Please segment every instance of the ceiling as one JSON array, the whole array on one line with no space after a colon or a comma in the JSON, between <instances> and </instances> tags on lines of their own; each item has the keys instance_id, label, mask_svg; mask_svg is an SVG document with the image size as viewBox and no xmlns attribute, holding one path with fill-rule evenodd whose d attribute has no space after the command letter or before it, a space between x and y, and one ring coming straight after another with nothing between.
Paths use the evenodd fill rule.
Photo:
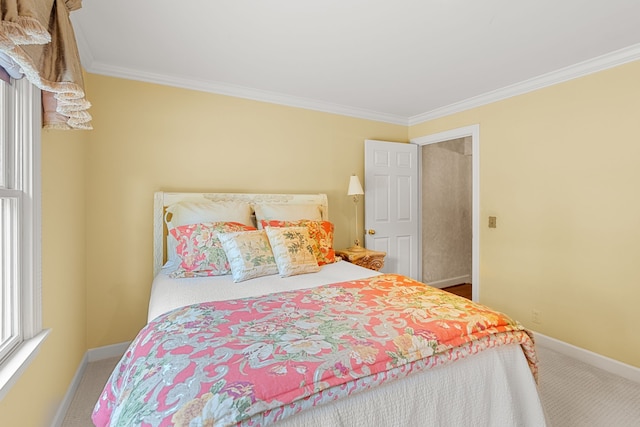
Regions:
<instances>
[{"instance_id":1,"label":"ceiling","mask_svg":"<svg viewBox=\"0 0 640 427\"><path fill-rule=\"evenodd\" d=\"M87 72L187 88L401 124L409 124L500 99L640 58L640 1L636 0L323 0L191 0L178 2L174 0L84 0L82 9L71 13L83 65Z\"/></svg>"}]
</instances>

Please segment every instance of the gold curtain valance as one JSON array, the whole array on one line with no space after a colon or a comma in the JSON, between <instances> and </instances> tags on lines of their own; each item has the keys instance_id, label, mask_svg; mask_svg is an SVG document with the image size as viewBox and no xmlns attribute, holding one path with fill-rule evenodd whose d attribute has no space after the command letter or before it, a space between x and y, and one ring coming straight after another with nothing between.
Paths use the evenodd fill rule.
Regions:
<instances>
[{"instance_id":1,"label":"gold curtain valance","mask_svg":"<svg viewBox=\"0 0 640 427\"><path fill-rule=\"evenodd\" d=\"M31 82L42 90L44 111L43 118L43 127L62 129L91 129L91 116L87 111L91 105L85 98L82 70L72 25L69 16L69 12L81 8L82 0L0 0L0 50L13 60Z\"/></svg>"}]
</instances>

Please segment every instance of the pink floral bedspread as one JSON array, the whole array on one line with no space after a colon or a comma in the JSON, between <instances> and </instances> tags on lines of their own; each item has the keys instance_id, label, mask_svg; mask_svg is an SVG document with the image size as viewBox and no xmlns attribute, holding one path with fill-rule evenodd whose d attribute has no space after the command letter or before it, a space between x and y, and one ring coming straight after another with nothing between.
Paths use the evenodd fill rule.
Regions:
<instances>
[{"instance_id":1,"label":"pink floral bedspread","mask_svg":"<svg viewBox=\"0 0 640 427\"><path fill-rule=\"evenodd\" d=\"M92 418L96 426L156 426L265 425L294 414L301 410L369 388L388 380L406 376L412 372L448 363L497 345L520 343L535 377L537 373L537 361L532 336L518 323L486 307L399 275L382 275L367 279L323 286L316 288L229 301L201 303L177 309L160 316L141 330L115 369L96 404Z\"/></svg>"}]
</instances>

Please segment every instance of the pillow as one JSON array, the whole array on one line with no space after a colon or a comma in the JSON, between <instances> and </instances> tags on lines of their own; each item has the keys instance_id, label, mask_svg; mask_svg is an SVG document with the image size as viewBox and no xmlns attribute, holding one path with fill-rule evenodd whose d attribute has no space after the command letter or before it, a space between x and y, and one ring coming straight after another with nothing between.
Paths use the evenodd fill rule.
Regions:
<instances>
[{"instance_id":1,"label":"pillow","mask_svg":"<svg viewBox=\"0 0 640 427\"><path fill-rule=\"evenodd\" d=\"M214 276L230 274L230 266L223 248L217 236L219 232L226 232L256 230L253 227L234 222L214 222L208 223L184 225L171 229L170 233L177 240L176 253L179 259L179 264L174 272L170 273L170 277L177 278L204 276Z\"/></svg>"},{"instance_id":2,"label":"pillow","mask_svg":"<svg viewBox=\"0 0 640 427\"><path fill-rule=\"evenodd\" d=\"M323 220L320 205L298 204L259 204L255 206L256 222L259 228L261 228L261 220L284 220L288 221L305 219L310 220Z\"/></svg>"},{"instance_id":3,"label":"pillow","mask_svg":"<svg viewBox=\"0 0 640 427\"><path fill-rule=\"evenodd\" d=\"M174 228L185 225L202 223L223 222L236 222L250 226L254 225L251 206L247 203L239 201L230 201L216 202L205 199L197 198L199 199L186 200L175 203L166 207L165 221L169 232ZM177 243L171 236L167 236L167 257L168 261L175 263L177 259L176 248Z\"/></svg>"},{"instance_id":4,"label":"pillow","mask_svg":"<svg viewBox=\"0 0 640 427\"><path fill-rule=\"evenodd\" d=\"M320 271L320 267L314 254L314 242L309 236L308 227L271 227L267 226L265 229L273 252L280 276L284 277Z\"/></svg>"},{"instance_id":5,"label":"pillow","mask_svg":"<svg viewBox=\"0 0 640 427\"><path fill-rule=\"evenodd\" d=\"M270 220L272 221L261 220L261 226L264 227L268 226L275 227L307 226L310 238L315 241L315 255L319 265L324 265L336 262L335 251L333 246L334 232L334 225L328 221L311 221L307 220L291 221Z\"/></svg>"},{"instance_id":6,"label":"pillow","mask_svg":"<svg viewBox=\"0 0 640 427\"><path fill-rule=\"evenodd\" d=\"M208 200L200 200L196 201L183 201L167 206L166 210L167 214L171 214L171 218L167 222L168 229L184 225L191 224L215 222L235 222L247 225L253 225L251 206L247 203L238 201L230 201L216 202Z\"/></svg>"},{"instance_id":7,"label":"pillow","mask_svg":"<svg viewBox=\"0 0 640 427\"><path fill-rule=\"evenodd\" d=\"M239 282L253 278L262 276L278 274L278 268L265 230L250 231L227 233L220 233L218 236L229 262L234 282Z\"/></svg>"}]
</instances>

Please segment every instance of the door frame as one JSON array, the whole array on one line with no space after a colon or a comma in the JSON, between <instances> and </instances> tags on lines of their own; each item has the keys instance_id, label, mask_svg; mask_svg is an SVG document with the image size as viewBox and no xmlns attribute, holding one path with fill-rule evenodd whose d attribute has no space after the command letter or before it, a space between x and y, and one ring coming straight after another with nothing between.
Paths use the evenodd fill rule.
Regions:
<instances>
[{"instance_id":1,"label":"door frame","mask_svg":"<svg viewBox=\"0 0 640 427\"><path fill-rule=\"evenodd\" d=\"M438 133L412 138L409 142L422 146L465 137L471 137L472 147L472 300L478 302L480 293L480 270L479 266L480 254L480 179L479 172L480 160L479 156L480 138L480 124L475 124ZM420 217L422 217L422 179L420 176L419 189L420 200L419 205ZM421 223L419 233L423 232ZM420 174L422 166L420 162ZM421 253L421 246L418 251ZM419 159L423 157L420 154Z\"/></svg>"}]
</instances>

